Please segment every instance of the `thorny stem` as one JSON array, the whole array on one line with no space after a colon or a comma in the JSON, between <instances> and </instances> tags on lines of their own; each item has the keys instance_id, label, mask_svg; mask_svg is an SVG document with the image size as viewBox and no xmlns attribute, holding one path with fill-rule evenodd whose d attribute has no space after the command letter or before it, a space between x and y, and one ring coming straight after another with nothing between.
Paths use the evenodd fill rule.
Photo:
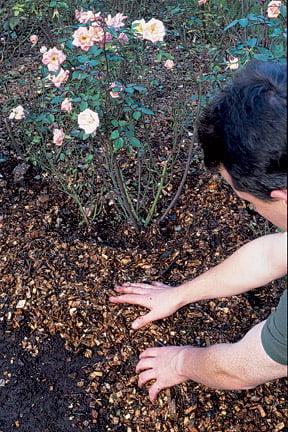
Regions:
<instances>
[{"instance_id":1,"label":"thorny stem","mask_svg":"<svg viewBox=\"0 0 288 432\"><path fill-rule=\"evenodd\" d=\"M139 220L132 205L128 192L124 185L123 179L121 176L117 163L115 162L114 167L115 165L115 171L117 182L118 185L121 192L121 196L126 210L129 215L130 219L137 230L139 229Z\"/></svg>"},{"instance_id":2,"label":"thorny stem","mask_svg":"<svg viewBox=\"0 0 288 432\"><path fill-rule=\"evenodd\" d=\"M184 172L179 186L170 204L164 213L159 220L159 222L162 222L165 218L171 209L173 208L177 201L182 191L188 175L190 164L192 157L192 153L195 141L197 134L197 126L200 115L201 105L200 100L201 92L202 94L201 83L198 92L198 98L199 102L196 115L193 135L190 144L188 152L188 155Z\"/></svg>"},{"instance_id":3,"label":"thorny stem","mask_svg":"<svg viewBox=\"0 0 288 432\"><path fill-rule=\"evenodd\" d=\"M153 216L158 202L162 191L163 189L164 181L167 171L168 160L166 161L165 161L161 176L157 191L152 205L149 210L148 214L144 223L144 226L147 226L150 222Z\"/></svg>"}]
</instances>

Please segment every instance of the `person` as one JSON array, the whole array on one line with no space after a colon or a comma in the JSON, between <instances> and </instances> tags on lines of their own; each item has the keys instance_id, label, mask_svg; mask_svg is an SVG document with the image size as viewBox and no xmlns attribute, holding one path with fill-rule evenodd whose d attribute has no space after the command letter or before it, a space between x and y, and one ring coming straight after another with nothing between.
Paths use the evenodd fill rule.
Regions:
<instances>
[{"instance_id":1,"label":"person","mask_svg":"<svg viewBox=\"0 0 288 432\"><path fill-rule=\"evenodd\" d=\"M287 230L287 117L286 109L287 99L287 66L276 62L261 62L254 60L236 74L230 83L226 85L202 113L198 128L198 139L204 151L204 160L207 167L220 173L240 198L252 204L257 212L283 231ZM135 371L139 372L139 386L154 380L149 389L149 398L153 403L161 390L190 380L218 389L235 390L251 389L263 383L286 376L287 354L287 291L285 291L276 310L264 321L255 325L238 343L223 343L205 347L183 346L151 347L142 352ZM193 280L173 288L161 283L126 283L114 289L119 294L110 298L112 303L140 305L150 310L148 314L138 317L131 327L139 329L151 322L167 317L185 305L202 300L233 296L263 286L276 279L285 276L287 269L287 232L277 232L256 239L244 245L230 257Z\"/></svg>"}]
</instances>

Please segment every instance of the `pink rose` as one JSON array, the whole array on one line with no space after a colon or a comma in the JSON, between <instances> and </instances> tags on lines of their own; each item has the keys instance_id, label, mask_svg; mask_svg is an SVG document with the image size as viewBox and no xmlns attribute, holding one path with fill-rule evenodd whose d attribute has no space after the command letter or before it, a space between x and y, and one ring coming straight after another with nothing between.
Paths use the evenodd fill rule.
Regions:
<instances>
[{"instance_id":1,"label":"pink rose","mask_svg":"<svg viewBox=\"0 0 288 432\"><path fill-rule=\"evenodd\" d=\"M118 13L113 17L109 14L105 21L108 27L114 27L112 28L118 29L126 25L122 22L126 19L127 19L127 16L125 16L121 13Z\"/></svg>"},{"instance_id":2,"label":"pink rose","mask_svg":"<svg viewBox=\"0 0 288 432\"><path fill-rule=\"evenodd\" d=\"M59 88L62 84L68 80L69 74L70 73L68 70L64 70L62 67L57 75L49 76L50 81L55 85L55 87Z\"/></svg>"},{"instance_id":3,"label":"pink rose","mask_svg":"<svg viewBox=\"0 0 288 432\"><path fill-rule=\"evenodd\" d=\"M114 82L110 85L109 89L113 91L111 91L110 92L110 96L113 98L119 98L120 96L121 91L123 91L123 86L121 84ZM113 90L115 87L119 89L119 91L114 91Z\"/></svg>"},{"instance_id":4,"label":"pink rose","mask_svg":"<svg viewBox=\"0 0 288 432\"><path fill-rule=\"evenodd\" d=\"M82 50L87 51L93 46L94 42L93 38L94 36L94 32L92 27L91 26L88 30L86 27L80 27L74 32L73 37L74 38L72 43L77 47L80 47Z\"/></svg>"},{"instance_id":5,"label":"pink rose","mask_svg":"<svg viewBox=\"0 0 288 432\"><path fill-rule=\"evenodd\" d=\"M121 45L125 45L129 43L129 40L128 36L124 33L120 33L119 37L118 35L118 40Z\"/></svg>"},{"instance_id":6,"label":"pink rose","mask_svg":"<svg viewBox=\"0 0 288 432\"><path fill-rule=\"evenodd\" d=\"M144 27L143 38L152 42L153 43L160 42L164 40L165 32L165 28L163 23L159 20L153 18L148 22L146 23Z\"/></svg>"},{"instance_id":7,"label":"pink rose","mask_svg":"<svg viewBox=\"0 0 288 432\"><path fill-rule=\"evenodd\" d=\"M277 18L280 14L281 1L277 1L279 0L275 1L270 1L267 8L267 14L269 18Z\"/></svg>"},{"instance_id":8,"label":"pink rose","mask_svg":"<svg viewBox=\"0 0 288 432\"><path fill-rule=\"evenodd\" d=\"M199 6L204 5L206 4L208 0L198 0L198 4Z\"/></svg>"},{"instance_id":9,"label":"pink rose","mask_svg":"<svg viewBox=\"0 0 288 432\"><path fill-rule=\"evenodd\" d=\"M165 61L164 66L166 69L170 70L174 68L174 61L169 59Z\"/></svg>"},{"instance_id":10,"label":"pink rose","mask_svg":"<svg viewBox=\"0 0 288 432\"><path fill-rule=\"evenodd\" d=\"M96 130L99 126L100 123L98 114L90 109L87 109L83 111L78 115L78 124L80 129L83 129L86 134L91 134L96 131Z\"/></svg>"},{"instance_id":11,"label":"pink rose","mask_svg":"<svg viewBox=\"0 0 288 432\"><path fill-rule=\"evenodd\" d=\"M63 51L59 50L55 47L54 47L43 54L42 63L47 66L49 71L51 71L56 72L59 68L62 63L66 60L66 57Z\"/></svg>"},{"instance_id":12,"label":"pink rose","mask_svg":"<svg viewBox=\"0 0 288 432\"><path fill-rule=\"evenodd\" d=\"M38 43L38 39L39 39L37 35L35 34L34 34L30 36L30 41L32 45L36 45Z\"/></svg>"},{"instance_id":13,"label":"pink rose","mask_svg":"<svg viewBox=\"0 0 288 432\"><path fill-rule=\"evenodd\" d=\"M65 98L62 103L61 106L61 110L64 111L65 111L70 113L72 110L73 109L71 101L69 98Z\"/></svg>"},{"instance_id":14,"label":"pink rose","mask_svg":"<svg viewBox=\"0 0 288 432\"><path fill-rule=\"evenodd\" d=\"M65 138L65 134L63 128L59 129L57 129L57 128L53 130L53 143L57 146L62 146L64 138Z\"/></svg>"},{"instance_id":15,"label":"pink rose","mask_svg":"<svg viewBox=\"0 0 288 432\"><path fill-rule=\"evenodd\" d=\"M40 53L43 54L44 54L48 51L46 46L42 46L40 49Z\"/></svg>"},{"instance_id":16,"label":"pink rose","mask_svg":"<svg viewBox=\"0 0 288 432\"><path fill-rule=\"evenodd\" d=\"M105 33L102 27L97 23L93 23L90 29L92 35L92 39L94 43L98 44L103 42Z\"/></svg>"},{"instance_id":17,"label":"pink rose","mask_svg":"<svg viewBox=\"0 0 288 432\"><path fill-rule=\"evenodd\" d=\"M89 22L93 22L99 20L101 15L101 12L100 12L96 14L92 11L86 11L80 10L82 11L76 10L75 13L75 18L82 24L86 24Z\"/></svg>"}]
</instances>

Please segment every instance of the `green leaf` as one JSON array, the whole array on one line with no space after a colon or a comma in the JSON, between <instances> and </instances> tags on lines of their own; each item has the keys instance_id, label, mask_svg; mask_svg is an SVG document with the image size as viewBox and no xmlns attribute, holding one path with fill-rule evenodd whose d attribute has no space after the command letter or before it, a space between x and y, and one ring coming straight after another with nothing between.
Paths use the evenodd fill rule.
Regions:
<instances>
[{"instance_id":1,"label":"green leaf","mask_svg":"<svg viewBox=\"0 0 288 432\"><path fill-rule=\"evenodd\" d=\"M261 61L268 61L270 56L268 55L270 54L254 54L254 58Z\"/></svg>"},{"instance_id":2,"label":"green leaf","mask_svg":"<svg viewBox=\"0 0 288 432\"><path fill-rule=\"evenodd\" d=\"M224 31L226 31L231 28L235 26L237 23L238 25L238 19L231 22L231 23L224 27Z\"/></svg>"},{"instance_id":3,"label":"green leaf","mask_svg":"<svg viewBox=\"0 0 288 432\"><path fill-rule=\"evenodd\" d=\"M94 155L92 154L88 154L90 155L87 155L85 159L85 163L91 163L93 161Z\"/></svg>"},{"instance_id":4,"label":"green leaf","mask_svg":"<svg viewBox=\"0 0 288 432\"><path fill-rule=\"evenodd\" d=\"M133 137L129 139L130 144L134 147L138 148L141 147L141 142L135 137Z\"/></svg>"},{"instance_id":5,"label":"green leaf","mask_svg":"<svg viewBox=\"0 0 288 432\"><path fill-rule=\"evenodd\" d=\"M99 56L101 53L102 55L103 49L99 48L95 45L93 46L89 49L89 54L92 54L94 56Z\"/></svg>"},{"instance_id":6,"label":"green leaf","mask_svg":"<svg viewBox=\"0 0 288 432\"><path fill-rule=\"evenodd\" d=\"M123 147L124 143L124 139L122 138L118 138L118 139L114 141L113 146L114 150L116 150L116 151L121 149Z\"/></svg>"},{"instance_id":7,"label":"green leaf","mask_svg":"<svg viewBox=\"0 0 288 432\"><path fill-rule=\"evenodd\" d=\"M62 162L63 161L65 160L65 153L61 152L59 158Z\"/></svg>"},{"instance_id":8,"label":"green leaf","mask_svg":"<svg viewBox=\"0 0 288 432\"><path fill-rule=\"evenodd\" d=\"M145 114L148 115L155 115L155 113L151 110L147 108L143 107L139 107L139 111L140 111Z\"/></svg>"},{"instance_id":9,"label":"green leaf","mask_svg":"<svg viewBox=\"0 0 288 432\"><path fill-rule=\"evenodd\" d=\"M92 67L94 67L100 64L101 63L97 60L93 59L89 61L88 64Z\"/></svg>"},{"instance_id":10,"label":"green leaf","mask_svg":"<svg viewBox=\"0 0 288 432\"><path fill-rule=\"evenodd\" d=\"M90 136L90 134L83 133L82 139L83 141L87 140Z\"/></svg>"},{"instance_id":11,"label":"green leaf","mask_svg":"<svg viewBox=\"0 0 288 432\"><path fill-rule=\"evenodd\" d=\"M63 97L61 96L56 96L51 99L51 104L56 105L63 101Z\"/></svg>"},{"instance_id":12,"label":"green leaf","mask_svg":"<svg viewBox=\"0 0 288 432\"><path fill-rule=\"evenodd\" d=\"M118 126L118 121L116 120L112 120L111 123L114 127Z\"/></svg>"},{"instance_id":13,"label":"green leaf","mask_svg":"<svg viewBox=\"0 0 288 432\"><path fill-rule=\"evenodd\" d=\"M118 139L120 136L119 130L117 129L113 131L112 132L110 136L110 139L113 140Z\"/></svg>"},{"instance_id":14,"label":"green leaf","mask_svg":"<svg viewBox=\"0 0 288 432\"><path fill-rule=\"evenodd\" d=\"M79 107L79 108L81 112L86 110L88 107L88 103L86 101L82 101Z\"/></svg>"},{"instance_id":15,"label":"green leaf","mask_svg":"<svg viewBox=\"0 0 288 432\"><path fill-rule=\"evenodd\" d=\"M257 38L251 38L247 40L247 45L251 48L255 47L257 43Z\"/></svg>"},{"instance_id":16,"label":"green leaf","mask_svg":"<svg viewBox=\"0 0 288 432\"><path fill-rule=\"evenodd\" d=\"M89 57L86 55L79 55L77 58L78 61L80 61L78 62L82 64L87 62L89 61Z\"/></svg>"},{"instance_id":17,"label":"green leaf","mask_svg":"<svg viewBox=\"0 0 288 432\"><path fill-rule=\"evenodd\" d=\"M287 9L286 5L282 4L280 8L280 12L283 18L286 18L287 14Z\"/></svg>"},{"instance_id":18,"label":"green leaf","mask_svg":"<svg viewBox=\"0 0 288 432\"><path fill-rule=\"evenodd\" d=\"M133 119L137 121L141 118L142 114L140 111L135 111L133 114Z\"/></svg>"},{"instance_id":19,"label":"green leaf","mask_svg":"<svg viewBox=\"0 0 288 432\"><path fill-rule=\"evenodd\" d=\"M239 23L242 28L244 28L248 26L249 22L250 21L246 18L242 18L238 20Z\"/></svg>"}]
</instances>

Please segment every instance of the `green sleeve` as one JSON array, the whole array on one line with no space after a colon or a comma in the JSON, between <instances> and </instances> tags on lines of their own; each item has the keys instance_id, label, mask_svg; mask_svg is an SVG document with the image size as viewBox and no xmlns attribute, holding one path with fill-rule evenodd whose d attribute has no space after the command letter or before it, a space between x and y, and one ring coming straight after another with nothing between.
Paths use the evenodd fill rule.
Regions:
<instances>
[{"instance_id":1,"label":"green sleeve","mask_svg":"<svg viewBox=\"0 0 288 432\"><path fill-rule=\"evenodd\" d=\"M262 330L261 338L264 349L268 356L278 363L285 365L288 365L287 356L287 290L285 290L276 309L268 318Z\"/></svg>"}]
</instances>

